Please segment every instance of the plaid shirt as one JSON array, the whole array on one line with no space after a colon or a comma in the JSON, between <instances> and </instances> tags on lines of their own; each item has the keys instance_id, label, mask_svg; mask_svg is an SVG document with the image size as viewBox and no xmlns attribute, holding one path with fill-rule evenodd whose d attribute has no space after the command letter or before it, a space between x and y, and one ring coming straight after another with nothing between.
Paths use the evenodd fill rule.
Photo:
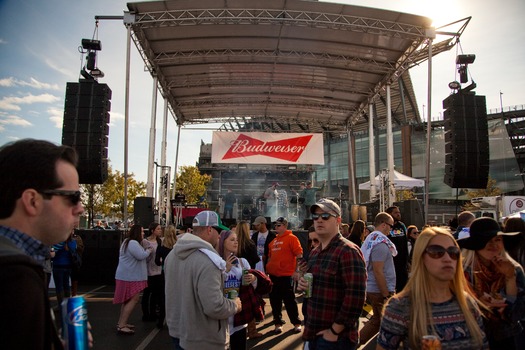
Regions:
<instances>
[{"instance_id":1,"label":"plaid shirt","mask_svg":"<svg viewBox=\"0 0 525 350\"><path fill-rule=\"evenodd\" d=\"M359 320L365 300L367 273L364 258L359 248L338 233L323 250L315 249L310 253L307 271L313 274L313 288L312 297L308 300L307 309L307 320L303 336L304 340L313 340L318 332L329 328L334 322L345 325L345 329L341 336L349 337L351 341L357 343Z\"/></svg>"},{"instance_id":2,"label":"plaid shirt","mask_svg":"<svg viewBox=\"0 0 525 350\"><path fill-rule=\"evenodd\" d=\"M45 246L42 242L15 229L8 227L4 226L0 226L0 235L12 241L20 250L40 263L43 264L46 258L49 253L49 247Z\"/></svg>"}]
</instances>

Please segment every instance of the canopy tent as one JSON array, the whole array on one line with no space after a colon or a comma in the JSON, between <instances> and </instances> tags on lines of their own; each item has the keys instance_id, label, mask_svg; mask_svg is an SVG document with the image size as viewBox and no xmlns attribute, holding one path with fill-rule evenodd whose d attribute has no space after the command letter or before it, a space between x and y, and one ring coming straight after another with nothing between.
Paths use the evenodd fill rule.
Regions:
<instances>
[{"instance_id":1,"label":"canopy tent","mask_svg":"<svg viewBox=\"0 0 525 350\"><path fill-rule=\"evenodd\" d=\"M413 178L398 172L394 170L394 187L397 189L410 189L416 187L424 187L424 180ZM374 184L376 188L380 188L382 179L383 176L383 181L388 182L388 172L384 175L380 174L374 178ZM359 185L359 190L370 190L370 181L365 182Z\"/></svg>"}]
</instances>

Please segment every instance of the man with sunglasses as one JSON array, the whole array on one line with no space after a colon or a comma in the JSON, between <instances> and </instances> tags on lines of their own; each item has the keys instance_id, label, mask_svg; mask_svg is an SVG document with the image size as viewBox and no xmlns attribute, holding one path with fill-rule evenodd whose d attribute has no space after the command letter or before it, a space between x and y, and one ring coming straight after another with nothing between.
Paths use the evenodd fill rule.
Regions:
<instances>
[{"instance_id":1,"label":"man with sunglasses","mask_svg":"<svg viewBox=\"0 0 525 350\"><path fill-rule=\"evenodd\" d=\"M396 247L388 237L394 225L394 220L392 216L385 212L381 212L376 215L374 222L375 231L368 235L361 248L365 259L368 276L366 284L366 297L373 310L373 314L369 321L365 324L360 333L360 343L364 344L378 332L381 320L381 315L384 304L389 297L394 294L396 286L396 272L393 258L397 255L397 251Z\"/></svg>"},{"instance_id":2,"label":"man with sunglasses","mask_svg":"<svg viewBox=\"0 0 525 350\"><path fill-rule=\"evenodd\" d=\"M79 218L84 209L80 201L79 180L76 168L77 158L75 150L67 146L58 146L46 141L25 139L0 147L0 197L2 201L0 208L0 273L4 281L0 303L1 314L0 319L0 337L3 349L63 349L63 345L58 336L51 315L47 286L43 265L50 246L66 240L79 222Z\"/></svg>"},{"instance_id":3,"label":"man with sunglasses","mask_svg":"<svg viewBox=\"0 0 525 350\"><path fill-rule=\"evenodd\" d=\"M311 214L319 241L319 246L311 251L305 272L313 273L312 296L308 299L307 308L307 316L303 337L308 343L309 350L324 349L356 349L358 342L359 319L364 304L366 288L366 271L364 259L359 247L342 236L339 231L339 225L341 221L341 209L334 201L327 199L321 199L310 208ZM305 279L301 277L298 284L298 290L306 290L308 285Z\"/></svg>"},{"instance_id":4,"label":"man with sunglasses","mask_svg":"<svg viewBox=\"0 0 525 350\"><path fill-rule=\"evenodd\" d=\"M299 240L288 228L288 222L284 217L280 217L275 221L274 225L277 236L270 242L268 252L268 261L266 265L266 270L273 283L273 287L269 295L275 329L274 333L282 333L282 327L284 323L282 316L282 306L283 302L291 322L294 326L293 331L297 333L301 332L301 321L299 318L298 307L295 298L295 294L293 290L293 276L296 270L297 260L302 258L303 254L303 250Z\"/></svg>"}]
</instances>

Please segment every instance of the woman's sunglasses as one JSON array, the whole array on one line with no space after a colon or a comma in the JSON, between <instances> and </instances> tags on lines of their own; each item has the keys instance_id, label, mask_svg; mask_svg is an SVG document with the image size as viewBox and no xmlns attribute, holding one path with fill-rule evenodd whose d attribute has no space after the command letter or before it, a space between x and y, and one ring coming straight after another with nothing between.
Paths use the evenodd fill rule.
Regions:
<instances>
[{"instance_id":1,"label":"woman's sunglasses","mask_svg":"<svg viewBox=\"0 0 525 350\"><path fill-rule=\"evenodd\" d=\"M335 217L337 216L329 213L323 213L321 214L312 214L312 218L314 221L318 219L319 217L323 218L321 219L327 221L330 217Z\"/></svg>"},{"instance_id":2,"label":"woman's sunglasses","mask_svg":"<svg viewBox=\"0 0 525 350\"><path fill-rule=\"evenodd\" d=\"M459 248L455 246L451 246L445 249L445 248L439 245L429 245L425 250L425 251L428 255L429 256L434 259L438 259L443 257L446 252L447 252L451 259L456 260L458 259L461 253Z\"/></svg>"}]
</instances>

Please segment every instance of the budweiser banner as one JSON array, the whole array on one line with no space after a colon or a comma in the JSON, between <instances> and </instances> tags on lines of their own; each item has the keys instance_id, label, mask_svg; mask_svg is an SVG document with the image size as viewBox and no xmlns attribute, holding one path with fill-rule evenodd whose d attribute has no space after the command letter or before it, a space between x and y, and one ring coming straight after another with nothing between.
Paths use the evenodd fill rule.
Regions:
<instances>
[{"instance_id":1,"label":"budweiser banner","mask_svg":"<svg viewBox=\"0 0 525 350\"><path fill-rule=\"evenodd\" d=\"M274 133L252 132L241 133L239 132L214 132L212 142L212 163L237 163L260 164L324 164L323 135L319 133L314 134L294 133Z\"/></svg>"}]
</instances>

